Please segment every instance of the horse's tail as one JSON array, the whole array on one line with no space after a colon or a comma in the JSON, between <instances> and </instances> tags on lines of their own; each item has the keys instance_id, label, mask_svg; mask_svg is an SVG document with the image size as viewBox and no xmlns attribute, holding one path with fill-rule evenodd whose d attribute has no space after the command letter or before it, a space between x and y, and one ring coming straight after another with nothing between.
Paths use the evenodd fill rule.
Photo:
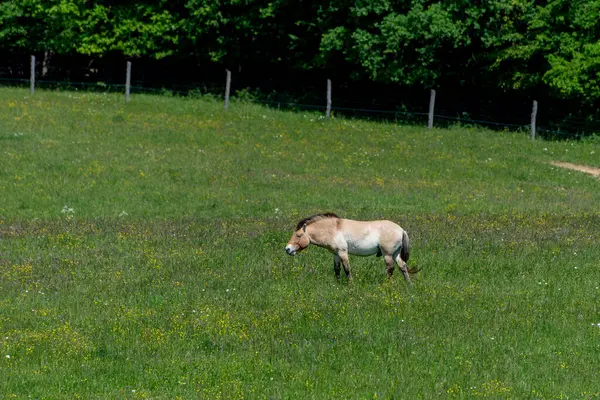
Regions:
<instances>
[{"instance_id":1,"label":"horse's tail","mask_svg":"<svg viewBox=\"0 0 600 400\"><path fill-rule=\"evenodd\" d=\"M409 238L406 232L407 231L403 231L402 238L402 243L400 251L400 256L403 261L406 262L408 261L410 254L410 249ZM421 268L407 268L407 270L410 274L414 274L421 270L419 269Z\"/></svg>"},{"instance_id":2,"label":"horse's tail","mask_svg":"<svg viewBox=\"0 0 600 400\"><path fill-rule=\"evenodd\" d=\"M406 231L403 231L402 238L402 242L401 246L400 255L401 259L405 262L407 262L409 258L410 252L410 248L408 235L407 235Z\"/></svg>"}]
</instances>

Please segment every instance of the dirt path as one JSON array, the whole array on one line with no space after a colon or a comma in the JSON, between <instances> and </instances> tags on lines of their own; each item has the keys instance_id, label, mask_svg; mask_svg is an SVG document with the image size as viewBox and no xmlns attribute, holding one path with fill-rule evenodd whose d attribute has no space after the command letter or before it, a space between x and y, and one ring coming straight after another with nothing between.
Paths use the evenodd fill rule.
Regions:
<instances>
[{"instance_id":1,"label":"dirt path","mask_svg":"<svg viewBox=\"0 0 600 400\"><path fill-rule=\"evenodd\" d=\"M598 178L600 178L600 168L591 167L583 165L579 165L565 162L553 162L549 163L551 164L558 167L565 168L578 171L587 173L592 175Z\"/></svg>"}]
</instances>

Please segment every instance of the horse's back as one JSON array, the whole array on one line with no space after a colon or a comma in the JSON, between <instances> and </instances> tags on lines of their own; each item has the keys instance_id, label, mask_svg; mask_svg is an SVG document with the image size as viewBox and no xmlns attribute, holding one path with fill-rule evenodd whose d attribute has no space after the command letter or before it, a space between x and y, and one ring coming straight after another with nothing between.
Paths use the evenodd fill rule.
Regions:
<instances>
[{"instance_id":1,"label":"horse's back","mask_svg":"<svg viewBox=\"0 0 600 400\"><path fill-rule=\"evenodd\" d=\"M340 225L340 229L349 242L356 242L354 244L360 247L360 243L367 247L372 247L375 242L377 247L381 249L384 253L390 253L395 251L401 244L404 231L398 224L388 220L364 221L360 221L344 219Z\"/></svg>"},{"instance_id":2,"label":"horse's back","mask_svg":"<svg viewBox=\"0 0 600 400\"><path fill-rule=\"evenodd\" d=\"M392 221L386 220L364 221L353 220L347 219L342 219L340 229L345 230L345 229L355 231L377 230L383 233L393 233L402 235L403 229L399 225Z\"/></svg>"}]
</instances>

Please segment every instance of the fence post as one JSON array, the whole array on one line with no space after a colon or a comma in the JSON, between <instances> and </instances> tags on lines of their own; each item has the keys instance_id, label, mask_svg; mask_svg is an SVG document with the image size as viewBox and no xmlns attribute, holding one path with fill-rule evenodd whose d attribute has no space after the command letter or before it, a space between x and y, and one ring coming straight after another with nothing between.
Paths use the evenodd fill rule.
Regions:
<instances>
[{"instance_id":1,"label":"fence post","mask_svg":"<svg viewBox=\"0 0 600 400\"><path fill-rule=\"evenodd\" d=\"M535 140L536 130L536 121L538 106L538 102L534 99L531 117L531 132L530 134L531 140Z\"/></svg>"},{"instance_id":2,"label":"fence post","mask_svg":"<svg viewBox=\"0 0 600 400\"><path fill-rule=\"evenodd\" d=\"M226 82L225 99L224 110L228 112L230 94L231 82L231 71L227 69L226 72Z\"/></svg>"},{"instance_id":3,"label":"fence post","mask_svg":"<svg viewBox=\"0 0 600 400\"><path fill-rule=\"evenodd\" d=\"M332 97L332 84L330 79L327 79L327 102L326 113L326 117L329 118L331 113Z\"/></svg>"},{"instance_id":4,"label":"fence post","mask_svg":"<svg viewBox=\"0 0 600 400\"><path fill-rule=\"evenodd\" d=\"M33 96L35 88L35 62L36 58L33 54L31 57L30 80L30 94Z\"/></svg>"},{"instance_id":5,"label":"fence post","mask_svg":"<svg viewBox=\"0 0 600 400\"><path fill-rule=\"evenodd\" d=\"M429 106L428 123L428 128L431 129L433 128L434 114L436 91L432 89L430 93L430 102Z\"/></svg>"},{"instance_id":6,"label":"fence post","mask_svg":"<svg viewBox=\"0 0 600 400\"><path fill-rule=\"evenodd\" d=\"M128 102L130 98L131 78L131 63L129 60L127 63L126 76L125 94L125 98Z\"/></svg>"}]
</instances>

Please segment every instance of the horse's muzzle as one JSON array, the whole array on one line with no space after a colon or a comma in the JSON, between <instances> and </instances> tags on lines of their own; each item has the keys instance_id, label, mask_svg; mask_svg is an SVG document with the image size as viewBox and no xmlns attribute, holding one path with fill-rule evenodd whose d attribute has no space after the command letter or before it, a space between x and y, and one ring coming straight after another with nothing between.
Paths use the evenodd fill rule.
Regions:
<instances>
[{"instance_id":1,"label":"horse's muzzle","mask_svg":"<svg viewBox=\"0 0 600 400\"><path fill-rule=\"evenodd\" d=\"M286 253L291 256L295 256L297 251L297 250L294 246L288 245L285 248Z\"/></svg>"}]
</instances>

